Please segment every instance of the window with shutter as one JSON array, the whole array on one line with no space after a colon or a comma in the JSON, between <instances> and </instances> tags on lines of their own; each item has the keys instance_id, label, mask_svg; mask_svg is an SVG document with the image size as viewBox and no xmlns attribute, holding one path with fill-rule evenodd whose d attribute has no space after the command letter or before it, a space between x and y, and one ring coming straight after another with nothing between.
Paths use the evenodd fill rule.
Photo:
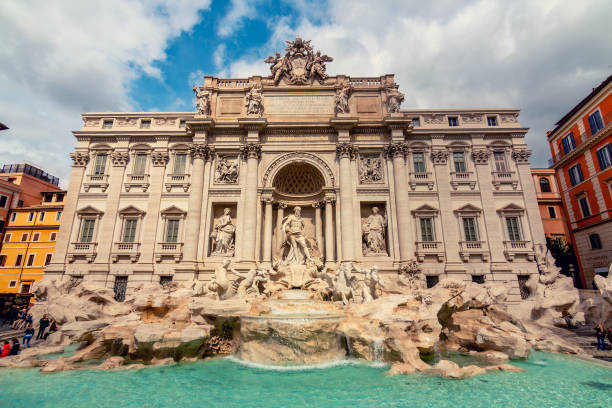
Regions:
<instances>
[{"instance_id":1,"label":"window with shutter","mask_svg":"<svg viewBox=\"0 0 612 408\"><path fill-rule=\"evenodd\" d=\"M146 166L147 154L145 153L139 153L135 155L133 169L133 174L136 175L143 175L145 174Z\"/></svg>"},{"instance_id":2,"label":"window with shutter","mask_svg":"<svg viewBox=\"0 0 612 408\"><path fill-rule=\"evenodd\" d=\"M425 171L425 160L424 153L422 152L413 152L413 160L414 172L417 173L424 173Z\"/></svg>"},{"instance_id":3,"label":"window with shutter","mask_svg":"<svg viewBox=\"0 0 612 408\"><path fill-rule=\"evenodd\" d=\"M170 243L174 243L178 242L178 234L179 224L180 220L176 219L169 219L167 222L166 238L166 242Z\"/></svg>"},{"instance_id":4,"label":"window with shutter","mask_svg":"<svg viewBox=\"0 0 612 408\"><path fill-rule=\"evenodd\" d=\"M96 159L94 165L94 175L104 175L105 173L105 167L107 158L107 154L103 153L100 153L96 155Z\"/></svg>"},{"instance_id":5,"label":"window with shutter","mask_svg":"<svg viewBox=\"0 0 612 408\"><path fill-rule=\"evenodd\" d=\"M95 223L95 219L84 219L82 222L81 232L80 237L80 242L85 243L87 243L92 242Z\"/></svg>"},{"instance_id":6,"label":"window with shutter","mask_svg":"<svg viewBox=\"0 0 612 408\"><path fill-rule=\"evenodd\" d=\"M173 174L183 174L185 173L186 163L186 159L187 155L184 153L179 153L175 155L175 159L174 163Z\"/></svg>"},{"instance_id":7,"label":"window with shutter","mask_svg":"<svg viewBox=\"0 0 612 408\"><path fill-rule=\"evenodd\" d=\"M498 151L499 152L494 152L494 159L497 173L498 172L508 172L506 163L505 154L504 152Z\"/></svg>"},{"instance_id":8,"label":"window with shutter","mask_svg":"<svg viewBox=\"0 0 612 408\"><path fill-rule=\"evenodd\" d=\"M123 238L122 242L131 243L135 241L137 224L138 220L133 218L131 219L127 219L124 221L124 225Z\"/></svg>"},{"instance_id":9,"label":"window with shutter","mask_svg":"<svg viewBox=\"0 0 612 408\"><path fill-rule=\"evenodd\" d=\"M420 220L421 236L421 240L424 242L430 242L434 241L433 220L431 217L421 217Z\"/></svg>"},{"instance_id":10,"label":"window with shutter","mask_svg":"<svg viewBox=\"0 0 612 408\"><path fill-rule=\"evenodd\" d=\"M597 157L600 168L600 170L603 170L612 165L612 146L611 144L607 144L607 145L597 151Z\"/></svg>"},{"instance_id":11,"label":"window with shutter","mask_svg":"<svg viewBox=\"0 0 612 408\"><path fill-rule=\"evenodd\" d=\"M591 135L594 135L600 130L604 127L602 118L600 113L597 109L593 114L589 115L588 119L589 125L591 131Z\"/></svg>"},{"instance_id":12,"label":"window with shutter","mask_svg":"<svg viewBox=\"0 0 612 408\"><path fill-rule=\"evenodd\" d=\"M464 217L463 220L464 233L465 237L465 241L478 241L478 236L477 232L476 219L473 217Z\"/></svg>"},{"instance_id":13,"label":"window with shutter","mask_svg":"<svg viewBox=\"0 0 612 408\"><path fill-rule=\"evenodd\" d=\"M455 172L466 172L465 156L464 152L453 152L453 159L455 170Z\"/></svg>"},{"instance_id":14,"label":"window with shutter","mask_svg":"<svg viewBox=\"0 0 612 408\"><path fill-rule=\"evenodd\" d=\"M518 217L506 217L506 221L509 240L512 241L520 241L521 237Z\"/></svg>"}]
</instances>

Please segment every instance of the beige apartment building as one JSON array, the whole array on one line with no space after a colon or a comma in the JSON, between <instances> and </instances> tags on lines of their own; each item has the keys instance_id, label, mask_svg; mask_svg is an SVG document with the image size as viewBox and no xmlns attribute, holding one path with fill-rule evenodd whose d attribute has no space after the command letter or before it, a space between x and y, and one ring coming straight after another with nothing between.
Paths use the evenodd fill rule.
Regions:
<instances>
[{"instance_id":1,"label":"beige apartment building","mask_svg":"<svg viewBox=\"0 0 612 408\"><path fill-rule=\"evenodd\" d=\"M204 86L195 87L197 112L108 112L83 114L84 127L74 133L77 143L72 158L74 162L56 249L46 276L83 278L114 288L119 293L141 282L209 280L222 260L230 258L237 270L247 270L258 263L268 268L280 265L336 264L350 260L359 268L377 266L391 287L400 272L419 264L429 287L445 276L478 282L507 280L509 296L518 301L522 282L537 272L536 245L546 243L529 164L530 153L525 143L526 128L519 125L517 109L399 109L404 98L392 75L371 77L327 76L325 64L333 60L299 38L289 43L285 52L268 58L272 74L238 79L204 78Z\"/></svg>"}]
</instances>

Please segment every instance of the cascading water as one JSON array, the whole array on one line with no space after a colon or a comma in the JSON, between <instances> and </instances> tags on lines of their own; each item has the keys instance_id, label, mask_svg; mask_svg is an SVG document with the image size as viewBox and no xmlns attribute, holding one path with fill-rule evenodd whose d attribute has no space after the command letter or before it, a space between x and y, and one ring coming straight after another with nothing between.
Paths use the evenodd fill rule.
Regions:
<instances>
[{"instance_id":1,"label":"cascading water","mask_svg":"<svg viewBox=\"0 0 612 408\"><path fill-rule=\"evenodd\" d=\"M381 339L375 339L372 343L372 357L374 362L382 362L383 360L384 351L383 344L383 340Z\"/></svg>"}]
</instances>

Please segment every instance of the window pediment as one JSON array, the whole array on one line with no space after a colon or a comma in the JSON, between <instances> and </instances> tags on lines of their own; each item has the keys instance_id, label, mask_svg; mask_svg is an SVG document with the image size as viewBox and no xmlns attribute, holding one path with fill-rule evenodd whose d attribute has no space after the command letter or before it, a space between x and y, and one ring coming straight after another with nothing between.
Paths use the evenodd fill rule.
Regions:
<instances>
[{"instance_id":1,"label":"window pediment","mask_svg":"<svg viewBox=\"0 0 612 408\"><path fill-rule=\"evenodd\" d=\"M130 205L130 206L126 207L119 211L119 215L124 217L128 216L132 216L143 217L145 214L145 212L135 207Z\"/></svg>"},{"instance_id":2,"label":"window pediment","mask_svg":"<svg viewBox=\"0 0 612 408\"><path fill-rule=\"evenodd\" d=\"M503 214L517 214L522 213L524 212L524 208L519 206L519 205L512 203L502 208L497 210L498 213Z\"/></svg>"},{"instance_id":3,"label":"window pediment","mask_svg":"<svg viewBox=\"0 0 612 408\"><path fill-rule=\"evenodd\" d=\"M161 211L162 216L166 218L169 217L180 217L182 218L186 216L186 212L183 210L173 205Z\"/></svg>"},{"instance_id":4,"label":"window pediment","mask_svg":"<svg viewBox=\"0 0 612 408\"><path fill-rule=\"evenodd\" d=\"M92 206L85 206L87 207L82 208L77 211L77 214L81 216L99 216L103 215L103 212Z\"/></svg>"},{"instance_id":5,"label":"window pediment","mask_svg":"<svg viewBox=\"0 0 612 408\"><path fill-rule=\"evenodd\" d=\"M453 211L456 213L463 214L467 213L476 214L477 214L481 213L481 209L471 204L467 204Z\"/></svg>"},{"instance_id":6,"label":"window pediment","mask_svg":"<svg viewBox=\"0 0 612 408\"><path fill-rule=\"evenodd\" d=\"M425 204L421 206L414 210L412 210L413 215L437 215L439 211L438 209L427 204Z\"/></svg>"}]
</instances>

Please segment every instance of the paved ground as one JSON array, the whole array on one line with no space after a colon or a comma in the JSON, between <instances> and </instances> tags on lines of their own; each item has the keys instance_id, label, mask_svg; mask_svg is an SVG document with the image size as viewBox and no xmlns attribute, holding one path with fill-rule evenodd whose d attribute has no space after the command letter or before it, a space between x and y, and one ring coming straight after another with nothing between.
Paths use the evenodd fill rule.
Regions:
<instances>
[{"instance_id":1,"label":"paved ground","mask_svg":"<svg viewBox=\"0 0 612 408\"><path fill-rule=\"evenodd\" d=\"M585 326L581 326L575 329L571 329L556 327L551 331L560 336L567 341L584 349L588 354L594 358L610 362L612 362L612 351L605 351L597 350L597 342L594 328L589 325ZM607 339L605 344L610 345Z\"/></svg>"}]
</instances>

